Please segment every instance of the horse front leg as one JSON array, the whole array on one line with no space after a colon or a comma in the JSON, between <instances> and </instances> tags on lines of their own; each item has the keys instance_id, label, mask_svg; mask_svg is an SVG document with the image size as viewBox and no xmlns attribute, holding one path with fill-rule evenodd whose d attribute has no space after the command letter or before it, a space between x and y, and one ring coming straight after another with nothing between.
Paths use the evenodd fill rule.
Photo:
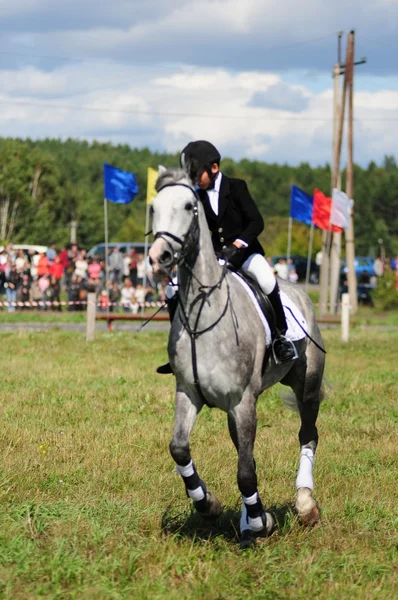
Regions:
<instances>
[{"instance_id":1,"label":"horse front leg","mask_svg":"<svg viewBox=\"0 0 398 600\"><path fill-rule=\"evenodd\" d=\"M242 510L240 524L240 548L246 548L255 544L256 537L270 535L274 528L275 522L271 514L266 512L261 500L258 490L258 486L254 456L254 446L257 421L255 404L257 399L250 393L245 391L241 402L228 415L228 424L231 438L238 452L238 473L237 477L239 489L242 495Z\"/></svg>"},{"instance_id":2,"label":"horse front leg","mask_svg":"<svg viewBox=\"0 0 398 600\"><path fill-rule=\"evenodd\" d=\"M188 497L192 499L194 507L203 517L210 518L217 518L221 512L221 505L213 493L207 490L205 483L201 480L191 457L189 442L191 432L195 423L197 416L203 405L194 401L182 390L177 390L175 404L175 423L173 436L170 445L170 452L176 464L176 470L182 477Z\"/></svg>"}]
</instances>

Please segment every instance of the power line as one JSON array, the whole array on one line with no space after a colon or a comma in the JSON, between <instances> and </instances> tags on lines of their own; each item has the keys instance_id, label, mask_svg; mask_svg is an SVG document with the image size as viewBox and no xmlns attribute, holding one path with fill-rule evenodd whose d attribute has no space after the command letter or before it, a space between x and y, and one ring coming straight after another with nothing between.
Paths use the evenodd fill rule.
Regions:
<instances>
[{"instance_id":1,"label":"power line","mask_svg":"<svg viewBox=\"0 0 398 600\"><path fill-rule=\"evenodd\" d=\"M107 61L116 62L127 62L122 60L116 61L112 58L104 57L76 57L53 55L37 55L29 53L0 51L0 56L14 56L47 60L59 60L75 62L95 61L96 62ZM285 49L294 48L325 40L335 35L335 31L319 37L290 44L270 46L261 49L267 51ZM164 64L160 62L152 63L154 65Z\"/></svg>"},{"instance_id":2,"label":"power line","mask_svg":"<svg viewBox=\"0 0 398 600\"><path fill-rule=\"evenodd\" d=\"M267 121L294 121L317 122L329 122L334 120L330 117L280 116L260 117L246 115L229 115L221 114L217 115L211 114L187 113L157 111L136 109L116 109L101 107L97 107L70 105L44 103L27 101L20 101L0 100L0 104L4 105L21 106L28 106L58 110L69 110L89 112L97 112L127 114L136 114L150 116L159 116L168 117L216 119L225 120L244 120ZM394 117L380 117L360 118L355 120L363 122L391 122L398 121L398 116Z\"/></svg>"}]
</instances>

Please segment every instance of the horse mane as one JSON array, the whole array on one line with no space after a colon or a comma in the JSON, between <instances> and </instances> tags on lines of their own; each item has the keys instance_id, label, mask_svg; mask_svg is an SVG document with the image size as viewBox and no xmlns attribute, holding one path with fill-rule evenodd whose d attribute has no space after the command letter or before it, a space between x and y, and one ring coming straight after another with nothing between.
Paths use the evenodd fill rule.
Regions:
<instances>
[{"instance_id":1,"label":"horse mane","mask_svg":"<svg viewBox=\"0 0 398 600\"><path fill-rule=\"evenodd\" d=\"M190 186L194 189L192 182L189 177L186 171L182 169L178 168L163 168L159 173L155 186L156 192L158 192L165 186L170 184L183 183Z\"/></svg>"}]
</instances>

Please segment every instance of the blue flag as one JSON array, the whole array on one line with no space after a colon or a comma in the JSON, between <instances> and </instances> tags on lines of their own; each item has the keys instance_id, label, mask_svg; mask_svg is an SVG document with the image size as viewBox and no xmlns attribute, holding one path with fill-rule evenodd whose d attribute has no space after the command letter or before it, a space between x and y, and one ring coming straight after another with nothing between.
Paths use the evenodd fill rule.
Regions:
<instances>
[{"instance_id":1,"label":"blue flag","mask_svg":"<svg viewBox=\"0 0 398 600\"><path fill-rule=\"evenodd\" d=\"M138 186L135 174L125 171L104 163L104 197L109 201L119 204L127 204L133 201L134 198L138 192Z\"/></svg>"},{"instance_id":2,"label":"blue flag","mask_svg":"<svg viewBox=\"0 0 398 600\"><path fill-rule=\"evenodd\" d=\"M313 196L306 193L296 186L292 184L291 189L291 196L290 215L292 218L305 223L311 225L312 221L313 203Z\"/></svg>"}]
</instances>

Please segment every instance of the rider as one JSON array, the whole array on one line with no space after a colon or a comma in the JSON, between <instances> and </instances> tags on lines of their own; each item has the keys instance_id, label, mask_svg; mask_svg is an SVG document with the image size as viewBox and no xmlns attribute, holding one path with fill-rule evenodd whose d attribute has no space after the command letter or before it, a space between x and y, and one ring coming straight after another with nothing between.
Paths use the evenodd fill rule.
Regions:
<instances>
[{"instance_id":1,"label":"rider","mask_svg":"<svg viewBox=\"0 0 398 600\"><path fill-rule=\"evenodd\" d=\"M297 354L293 343L285 337L287 325L279 293L279 287L272 269L265 258L263 249L257 238L264 228L264 221L249 192L245 181L228 177L219 170L221 157L217 149L208 141L201 140L188 143L182 152L180 158L181 167L187 171L192 181L198 188L198 194L202 202L212 237L213 246L216 254L236 269L240 269L256 281L267 296L274 310L276 321L276 333L273 342L273 349L276 362L285 363L296 358ZM156 372L164 374L173 372L169 363L158 368ZM176 300L169 302L170 317L173 318L176 308Z\"/></svg>"}]
</instances>

